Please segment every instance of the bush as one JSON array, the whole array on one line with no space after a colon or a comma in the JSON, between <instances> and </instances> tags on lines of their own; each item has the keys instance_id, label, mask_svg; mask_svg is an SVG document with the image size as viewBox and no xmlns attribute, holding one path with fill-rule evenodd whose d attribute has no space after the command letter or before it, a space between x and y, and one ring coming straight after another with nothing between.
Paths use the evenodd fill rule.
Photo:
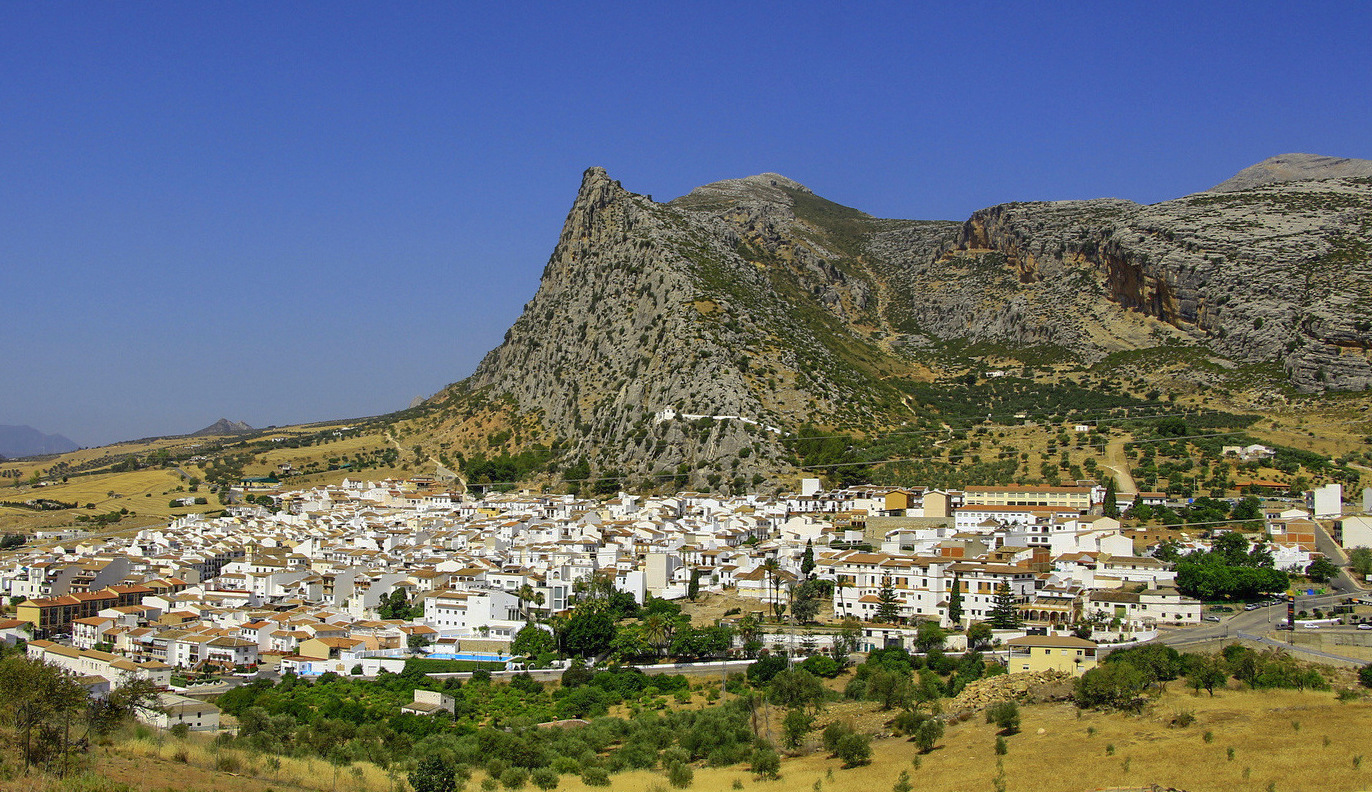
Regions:
<instances>
[{"instance_id":1,"label":"bush","mask_svg":"<svg viewBox=\"0 0 1372 792\"><path fill-rule=\"evenodd\" d=\"M528 780L529 774L527 770L521 767L510 767L500 774L500 783L505 789L512 790L519 790L523 788Z\"/></svg>"},{"instance_id":2,"label":"bush","mask_svg":"<svg viewBox=\"0 0 1372 792\"><path fill-rule=\"evenodd\" d=\"M1138 710L1146 700L1144 693L1150 683L1145 673L1130 663L1118 662L1104 664L1088 671L1076 681L1075 700L1080 707L1087 708Z\"/></svg>"},{"instance_id":3,"label":"bush","mask_svg":"<svg viewBox=\"0 0 1372 792\"><path fill-rule=\"evenodd\" d=\"M170 728L170 733L175 737L179 739L184 739L189 735L190 729L189 724L182 722L184 723L177 723Z\"/></svg>"},{"instance_id":4,"label":"bush","mask_svg":"<svg viewBox=\"0 0 1372 792\"><path fill-rule=\"evenodd\" d=\"M825 748L830 754L837 756L839 742L846 736L852 733L853 729L844 722L834 721L827 725L822 733L822 741Z\"/></svg>"},{"instance_id":5,"label":"bush","mask_svg":"<svg viewBox=\"0 0 1372 792\"><path fill-rule=\"evenodd\" d=\"M779 777L780 761L779 755L773 748L764 746L756 749L752 755L750 769L759 779L767 779L774 780Z\"/></svg>"},{"instance_id":6,"label":"bush","mask_svg":"<svg viewBox=\"0 0 1372 792\"><path fill-rule=\"evenodd\" d=\"M430 755L421 761L413 772L409 772L409 783L415 792L452 792L455 788L455 774L452 766L437 755Z\"/></svg>"},{"instance_id":7,"label":"bush","mask_svg":"<svg viewBox=\"0 0 1372 792\"><path fill-rule=\"evenodd\" d=\"M791 709L786 715L783 721L787 746L794 749L799 746L807 733L812 729L814 717L802 709Z\"/></svg>"},{"instance_id":8,"label":"bush","mask_svg":"<svg viewBox=\"0 0 1372 792\"><path fill-rule=\"evenodd\" d=\"M1372 688L1372 664L1368 664L1361 668L1358 673L1359 682L1362 686Z\"/></svg>"},{"instance_id":9,"label":"bush","mask_svg":"<svg viewBox=\"0 0 1372 792\"><path fill-rule=\"evenodd\" d=\"M1014 701L1004 701L991 705L986 711L986 722L996 724L1004 734L1016 734L1019 730L1021 719L1019 708Z\"/></svg>"},{"instance_id":10,"label":"bush","mask_svg":"<svg viewBox=\"0 0 1372 792\"><path fill-rule=\"evenodd\" d=\"M759 686L767 684L779 673L787 668L788 664L786 657L774 655L769 655L760 658L747 667L746 676L750 683Z\"/></svg>"},{"instance_id":11,"label":"bush","mask_svg":"<svg viewBox=\"0 0 1372 792\"><path fill-rule=\"evenodd\" d=\"M844 768L850 768L868 764L871 759L872 752L869 737L851 731L838 740L836 755L842 760Z\"/></svg>"},{"instance_id":12,"label":"bush","mask_svg":"<svg viewBox=\"0 0 1372 792\"><path fill-rule=\"evenodd\" d=\"M831 679L837 677L842 670L841 665L833 659L823 655L813 655L800 664L800 668L816 676Z\"/></svg>"},{"instance_id":13,"label":"bush","mask_svg":"<svg viewBox=\"0 0 1372 792\"><path fill-rule=\"evenodd\" d=\"M1177 679L1183 672L1183 661L1179 652L1173 648L1162 644L1148 644L1142 646L1117 650L1106 656L1104 664L1125 663L1136 667L1152 680L1159 681L1167 681Z\"/></svg>"},{"instance_id":14,"label":"bush","mask_svg":"<svg viewBox=\"0 0 1372 792\"><path fill-rule=\"evenodd\" d=\"M684 789L688 788L692 785L694 775L691 766L681 761L674 761L667 767L667 775L669 784L674 787L680 789Z\"/></svg>"},{"instance_id":15,"label":"bush","mask_svg":"<svg viewBox=\"0 0 1372 792\"><path fill-rule=\"evenodd\" d=\"M944 734L944 724L940 718L929 718L922 722L916 729L913 738L921 753L930 753Z\"/></svg>"},{"instance_id":16,"label":"bush","mask_svg":"<svg viewBox=\"0 0 1372 792\"><path fill-rule=\"evenodd\" d=\"M591 767L583 770L581 776L582 782L588 786L602 787L610 785L610 780L608 772L604 768L596 767Z\"/></svg>"},{"instance_id":17,"label":"bush","mask_svg":"<svg viewBox=\"0 0 1372 792\"><path fill-rule=\"evenodd\" d=\"M534 769L530 775L530 779L535 786L546 792L557 787L560 779L558 773L549 767Z\"/></svg>"},{"instance_id":18,"label":"bush","mask_svg":"<svg viewBox=\"0 0 1372 792\"><path fill-rule=\"evenodd\" d=\"M1001 756L1007 755L1008 745L1003 736L997 736L994 749L996 755Z\"/></svg>"}]
</instances>

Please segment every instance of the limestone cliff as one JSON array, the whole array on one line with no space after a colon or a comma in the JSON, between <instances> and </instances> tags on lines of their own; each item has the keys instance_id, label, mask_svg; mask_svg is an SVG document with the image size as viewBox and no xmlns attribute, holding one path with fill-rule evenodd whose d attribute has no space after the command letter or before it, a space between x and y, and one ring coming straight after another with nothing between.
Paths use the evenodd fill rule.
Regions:
<instances>
[{"instance_id":1,"label":"limestone cliff","mask_svg":"<svg viewBox=\"0 0 1372 792\"><path fill-rule=\"evenodd\" d=\"M1372 386L1372 333L1372 186L1366 178L1276 183L1246 190L1192 196L1145 207L1122 201L1011 204L978 211L964 225L956 246L945 258L992 250L1005 257L1001 278L1016 278L1021 286L1010 290L1021 301L1038 296L1057 309L1040 313L1035 332L1009 336L1009 342L1028 343L1045 340L1072 348L1088 358L1129 345L1130 312L1166 324L1183 338L1240 362L1279 362L1292 382L1303 389L1361 390ZM1153 326L1148 331L1161 339L1169 333Z\"/></svg>"},{"instance_id":2,"label":"limestone cliff","mask_svg":"<svg viewBox=\"0 0 1372 792\"><path fill-rule=\"evenodd\" d=\"M938 357L957 344L991 344L1005 355L1024 348L1052 348L1085 365L1115 351L1183 344L1236 363L1280 365L1290 382L1305 390L1372 388L1372 180L1361 178L1282 180L1143 206L1120 200L1004 204L979 211L963 223L879 219L822 198L795 181L772 173L709 184L666 204L626 190L598 167L587 171L533 300L472 376L432 398L423 409L468 416L470 426L489 434L479 446L484 453L515 451L534 442L552 446L560 466L596 476L625 476L632 485L668 481L680 486L742 490L790 469L782 434L810 424L872 437L919 414L902 383L932 379L968 362ZM497 433L477 415L492 398L528 432ZM426 429L442 441L438 422Z\"/></svg>"}]
</instances>

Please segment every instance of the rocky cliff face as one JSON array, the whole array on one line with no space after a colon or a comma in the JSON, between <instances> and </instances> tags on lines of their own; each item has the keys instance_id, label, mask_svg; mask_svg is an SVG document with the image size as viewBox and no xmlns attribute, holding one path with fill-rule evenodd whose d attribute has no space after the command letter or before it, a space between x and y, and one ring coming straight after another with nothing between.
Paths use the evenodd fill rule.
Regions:
<instances>
[{"instance_id":1,"label":"rocky cliff face","mask_svg":"<svg viewBox=\"0 0 1372 792\"><path fill-rule=\"evenodd\" d=\"M1003 277L1018 277L1020 296L1043 295L1060 308L1038 335L1021 334L1007 340L1024 344L1043 337L1089 356L1129 345L1131 338L1116 331L1129 326L1127 311L1169 325L1179 336L1240 362L1279 362L1292 382L1303 389L1360 390L1372 386L1372 327L1372 184L1359 178L1279 183L1241 191L1197 195L1144 207L1121 201L1100 201L1003 205L979 211L965 223L952 256L991 249L1004 257ZM1169 334L1151 326L1148 331L1159 339ZM1090 317L1090 321L1074 320L1063 313Z\"/></svg>"},{"instance_id":2,"label":"rocky cliff face","mask_svg":"<svg viewBox=\"0 0 1372 792\"><path fill-rule=\"evenodd\" d=\"M622 472L633 478L666 479L683 472L682 485L717 486L720 481L735 482L740 489L780 466L779 424L793 425L798 410L831 413L838 390L824 370L828 353L774 287L766 267L744 256L754 242L766 248L776 267L795 266L814 281L812 288L842 305L861 303L843 288L842 275L821 256L777 232L766 216L774 210L769 203L748 220L729 221L714 213L682 205L663 205L625 190L600 168L588 170L535 296L500 346L485 358L470 379L438 398L445 399L483 390L508 395L600 473Z\"/></svg>"},{"instance_id":3,"label":"rocky cliff face","mask_svg":"<svg viewBox=\"0 0 1372 792\"><path fill-rule=\"evenodd\" d=\"M777 173L717 182L665 204L627 191L600 168L588 169L533 300L472 376L435 397L428 406L445 407L497 395L537 426L541 437L562 442L566 460L584 460L595 475L624 474L636 485L674 478L679 486L743 489L787 468L780 433L808 423L872 435L911 417L899 382L938 374L925 352L950 342L991 343L1005 350L1048 346L1087 364L1111 352L1179 343L1202 346L1237 363L1280 363L1292 383L1308 390L1372 387L1372 183L1358 178L1292 181L1192 196L1147 207L1118 200L1007 204L979 211L963 223L882 220L831 202Z\"/></svg>"}]
</instances>

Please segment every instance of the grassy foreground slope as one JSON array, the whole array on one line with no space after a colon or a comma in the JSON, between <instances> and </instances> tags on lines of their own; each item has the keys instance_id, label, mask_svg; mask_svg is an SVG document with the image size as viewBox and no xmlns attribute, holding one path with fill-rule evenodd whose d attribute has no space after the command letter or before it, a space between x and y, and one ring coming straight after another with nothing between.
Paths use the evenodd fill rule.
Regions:
<instances>
[{"instance_id":1,"label":"grassy foreground slope","mask_svg":"<svg viewBox=\"0 0 1372 792\"><path fill-rule=\"evenodd\" d=\"M1364 764L1365 731L1372 709L1367 699L1340 703L1332 692L1222 690L1214 697L1196 696L1176 683L1140 715L1079 710L1069 702L1024 706L1021 732L1006 738L1008 749L998 768L995 747L997 729L978 718L950 727L936 749L920 757L913 743L897 737L874 740L872 764L847 770L815 744L800 755L782 760L780 781L755 780L744 765L728 768L695 767L692 790L722 790L736 788L767 790L817 789L838 792L875 792L892 788L902 770L908 771L915 790L996 790L999 777L1007 790L1087 790L1155 784L1185 790L1354 790L1372 787L1372 763ZM215 746L194 736L184 741L144 731L94 750L90 775L62 785L17 777L0 783L0 789L137 790L227 789L242 792L301 789L389 792L402 788L403 776L363 762L337 768L321 760L282 758L277 768L264 756ZM612 775L614 791L641 792L671 789L661 771L632 771ZM592 790L575 777L563 776L558 790ZM1194 712L1195 722L1185 727L1173 725L1178 713ZM478 772L466 786L478 790L484 776Z\"/></svg>"}]
</instances>

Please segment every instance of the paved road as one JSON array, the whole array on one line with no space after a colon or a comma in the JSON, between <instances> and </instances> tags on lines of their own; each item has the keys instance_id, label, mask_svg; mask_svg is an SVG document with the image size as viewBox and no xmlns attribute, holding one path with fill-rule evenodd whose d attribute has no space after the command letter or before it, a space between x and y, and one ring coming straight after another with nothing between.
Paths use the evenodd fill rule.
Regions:
<instances>
[{"instance_id":1,"label":"paved road","mask_svg":"<svg viewBox=\"0 0 1372 792\"><path fill-rule=\"evenodd\" d=\"M1288 651L1302 653L1330 660L1347 663L1360 667L1366 664L1365 660L1356 659L1329 653L1292 643L1287 643L1260 635L1240 632L1237 637L1281 648Z\"/></svg>"},{"instance_id":2,"label":"paved road","mask_svg":"<svg viewBox=\"0 0 1372 792\"><path fill-rule=\"evenodd\" d=\"M1317 549L1333 562L1340 566L1340 571L1331 582L1339 589L1350 592L1360 592L1363 588L1362 584L1354 579L1347 569L1348 558L1344 550L1330 535L1322 524L1316 522L1316 530L1315 534Z\"/></svg>"},{"instance_id":3,"label":"paved road","mask_svg":"<svg viewBox=\"0 0 1372 792\"><path fill-rule=\"evenodd\" d=\"M1239 632L1261 634L1275 629L1286 616L1285 603L1248 611L1240 610L1236 613L1225 617L1219 622L1203 622L1197 626L1179 629L1160 634L1156 641L1170 646L1177 647L1237 637ZM1311 610L1315 607L1323 607L1337 603L1347 596L1344 592L1325 595L1297 597L1296 610Z\"/></svg>"}]
</instances>

